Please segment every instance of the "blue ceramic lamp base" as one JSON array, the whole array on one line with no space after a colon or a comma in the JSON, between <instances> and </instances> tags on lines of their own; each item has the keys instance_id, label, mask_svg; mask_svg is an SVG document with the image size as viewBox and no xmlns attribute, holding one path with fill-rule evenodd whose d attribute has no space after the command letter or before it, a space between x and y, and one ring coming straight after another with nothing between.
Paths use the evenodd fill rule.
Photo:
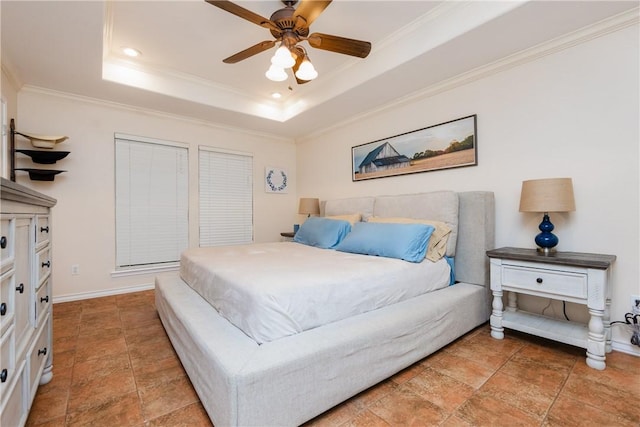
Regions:
<instances>
[{"instance_id":1,"label":"blue ceramic lamp base","mask_svg":"<svg viewBox=\"0 0 640 427\"><path fill-rule=\"evenodd\" d=\"M538 246L537 251L543 254L548 255L556 252L555 245L556 247L560 239L552 233L554 227L550 220L547 212L545 212L542 221L538 228L542 232L535 237L535 242Z\"/></svg>"}]
</instances>

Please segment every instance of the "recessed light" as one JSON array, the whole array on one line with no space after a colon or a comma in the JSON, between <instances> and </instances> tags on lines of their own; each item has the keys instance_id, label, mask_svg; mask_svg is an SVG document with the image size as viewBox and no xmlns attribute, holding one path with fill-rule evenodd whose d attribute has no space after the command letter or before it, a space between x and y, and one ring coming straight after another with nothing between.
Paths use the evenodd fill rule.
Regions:
<instances>
[{"instance_id":1,"label":"recessed light","mask_svg":"<svg viewBox=\"0 0 640 427\"><path fill-rule=\"evenodd\" d=\"M273 92L271 95L272 98L276 99L280 99L282 97L281 93L277 92Z\"/></svg>"},{"instance_id":2,"label":"recessed light","mask_svg":"<svg viewBox=\"0 0 640 427\"><path fill-rule=\"evenodd\" d=\"M123 47L122 50L122 52L126 55L130 57L137 57L141 55L141 53L139 50L129 47Z\"/></svg>"}]
</instances>

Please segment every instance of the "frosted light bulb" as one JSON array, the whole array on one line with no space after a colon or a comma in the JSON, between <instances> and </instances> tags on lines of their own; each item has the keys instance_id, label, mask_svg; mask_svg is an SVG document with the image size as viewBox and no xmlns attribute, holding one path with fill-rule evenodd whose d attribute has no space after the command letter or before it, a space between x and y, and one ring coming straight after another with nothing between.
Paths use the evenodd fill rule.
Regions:
<instances>
[{"instance_id":1,"label":"frosted light bulb","mask_svg":"<svg viewBox=\"0 0 640 427\"><path fill-rule=\"evenodd\" d=\"M307 81L315 79L319 75L309 60L306 57L301 64L298 70L295 74L298 79Z\"/></svg>"},{"instance_id":2,"label":"frosted light bulb","mask_svg":"<svg viewBox=\"0 0 640 427\"><path fill-rule=\"evenodd\" d=\"M265 74L265 75L269 80L278 82L283 81L287 79L287 74L284 70L284 69L278 66L272 64Z\"/></svg>"},{"instance_id":3,"label":"frosted light bulb","mask_svg":"<svg viewBox=\"0 0 640 427\"><path fill-rule=\"evenodd\" d=\"M271 59L271 63L282 68L291 68L295 64L295 60L291 54L288 48L282 45L276 50L274 55Z\"/></svg>"}]
</instances>

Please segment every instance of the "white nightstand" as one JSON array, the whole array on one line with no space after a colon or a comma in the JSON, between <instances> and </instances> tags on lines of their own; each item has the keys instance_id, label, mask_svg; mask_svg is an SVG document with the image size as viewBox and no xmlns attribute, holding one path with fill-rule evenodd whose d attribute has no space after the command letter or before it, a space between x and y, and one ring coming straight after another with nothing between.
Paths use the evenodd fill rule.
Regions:
<instances>
[{"instance_id":1,"label":"white nightstand","mask_svg":"<svg viewBox=\"0 0 640 427\"><path fill-rule=\"evenodd\" d=\"M599 370L605 369L605 354L611 351L611 336L609 316L610 293L609 286L610 266L617 257L609 255L568 252L559 252L546 256L533 249L512 248L508 247L487 251L490 261L491 288L493 295L492 314L490 320L492 338L503 339L505 327L587 349L586 365ZM526 312L517 308L517 297L518 293L582 304L587 306L591 317L587 325ZM508 291L508 303L505 311L502 302L503 291Z\"/></svg>"}]
</instances>

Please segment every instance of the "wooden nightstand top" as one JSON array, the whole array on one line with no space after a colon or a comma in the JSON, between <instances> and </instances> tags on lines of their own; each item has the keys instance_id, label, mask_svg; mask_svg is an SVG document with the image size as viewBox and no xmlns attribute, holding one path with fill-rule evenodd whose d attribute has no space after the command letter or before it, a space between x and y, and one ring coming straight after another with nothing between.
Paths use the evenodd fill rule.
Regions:
<instances>
[{"instance_id":1,"label":"wooden nightstand top","mask_svg":"<svg viewBox=\"0 0 640 427\"><path fill-rule=\"evenodd\" d=\"M572 252L557 252L547 255L540 253L535 249L508 247L504 247L487 251L486 254L491 258L496 258L534 262L561 265L566 265L598 269L608 269L616 258L614 255Z\"/></svg>"}]
</instances>

